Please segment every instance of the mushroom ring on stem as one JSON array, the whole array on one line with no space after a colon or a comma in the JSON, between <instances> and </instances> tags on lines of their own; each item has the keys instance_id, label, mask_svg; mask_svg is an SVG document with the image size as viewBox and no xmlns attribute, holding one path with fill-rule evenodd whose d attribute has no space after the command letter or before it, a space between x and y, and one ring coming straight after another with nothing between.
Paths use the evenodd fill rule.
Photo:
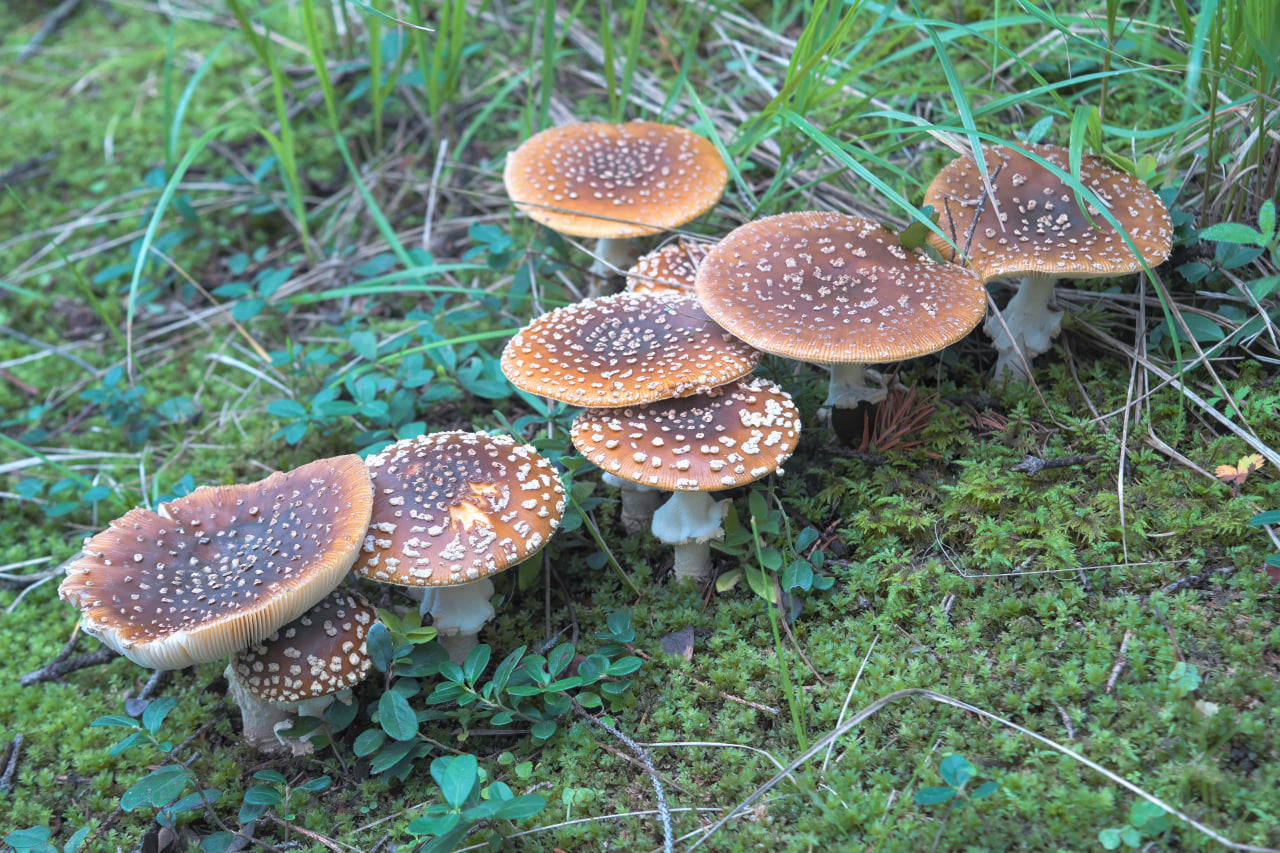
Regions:
<instances>
[{"instance_id":1,"label":"mushroom ring on stem","mask_svg":"<svg viewBox=\"0 0 1280 853\"><path fill-rule=\"evenodd\" d=\"M155 669L175 669L226 658L302 615L336 587L355 560L370 520L372 493L368 472L358 455L319 460L251 484L199 488L188 495L160 505L157 512L135 508L86 542L81 555L69 565L58 595L81 608L83 629L137 664Z\"/></svg>"},{"instance_id":2,"label":"mushroom ring on stem","mask_svg":"<svg viewBox=\"0 0 1280 853\"><path fill-rule=\"evenodd\" d=\"M585 410L575 419L571 434L572 441L588 460L617 477L674 493L653 516L652 530L657 539L674 545L676 579L707 580L712 570L709 542L724 535L720 522L727 507L707 493L746 484L780 470L780 465L794 451L800 430L799 414L789 395L778 386L761 379L739 381L704 394L633 407Z\"/></svg>"},{"instance_id":3,"label":"mushroom ring on stem","mask_svg":"<svg viewBox=\"0 0 1280 853\"><path fill-rule=\"evenodd\" d=\"M682 128L650 122L637 121L623 124L585 123L549 128L529 138L507 157L503 178L508 194L520 210L538 222L562 234L598 238L597 257L591 271L593 278L607 278L615 270L624 270L631 264L630 238L654 234L686 224L716 206L728 182L728 170L713 142Z\"/></svg>"},{"instance_id":4,"label":"mushroom ring on stem","mask_svg":"<svg viewBox=\"0 0 1280 853\"><path fill-rule=\"evenodd\" d=\"M1090 199L1081 198L1063 176L1072 174L1069 149L1052 145L1034 145L1025 147L983 146L988 180L985 184L975 159L965 155L949 163L930 184L924 200L942 215L938 224L959 250L934 233L927 239L946 259L968 262L984 282L1007 277L1022 278L1021 286L1001 314L1003 323L993 316L984 327L1000 352L995 376L1009 375L1020 382L1029 379L1023 361L1047 350L1061 328L1062 311L1050 307L1054 284L1059 278L1098 278L1134 273L1163 262L1171 252L1173 228L1166 208L1158 196L1139 179L1111 167L1102 158L1087 154L1081 157L1080 182L1101 203L1132 241L1133 247Z\"/></svg>"},{"instance_id":5,"label":"mushroom ring on stem","mask_svg":"<svg viewBox=\"0 0 1280 853\"><path fill-rule=\"evenodd\" d=\"M423 590L422 613L431 613L441 642L458 663L477 642L477 632L495 614L489 600L494 591L490 576L517 564L541 549L562 521L566 495L556 469L532 448L507 436L461 431L437 433L400 441L366 460L374 489L373 509L367 537L353 571L371 580Z\"/></svg>"},{"instance_id":6,"label":"mushroom ring on stem","mask_svg":"<svg viewBox=\"0 0 1280 853\"><path fill-rule=\"evenodd\" d=\"M309 735L297 738L282 736L282 731L290 726L292 714L319 717L335 699L349 705L352 687L363 680L373 666L366 647L367 630L377 619L377 611L357 592L338 588L315 606L268 637L233 655L224 673L228 683L228 690L242 711L244 738L253 746L264 751L287 747L296 756L313 752Z\"/></svg>"},{"instance_id":7,"label":"mushroom ring on stem","mask_svg":"<svg viewBox=\"0 0 1280 853\"><path fill-rule=\"evenodd\" d=\"M897 236L875 222L835 212L796 212L767 217L737 228L712 247L699 267L696 279L697 296L710 317L755 348L787 358L831 366L828 405L836 409L883 401L887 391L866 386L864 365L922 356L941 349L965 336L982 318L986 305L984 289L974 274L956 265L936 263L922 252L902 248Z\"/></svg>"}]
</instances>

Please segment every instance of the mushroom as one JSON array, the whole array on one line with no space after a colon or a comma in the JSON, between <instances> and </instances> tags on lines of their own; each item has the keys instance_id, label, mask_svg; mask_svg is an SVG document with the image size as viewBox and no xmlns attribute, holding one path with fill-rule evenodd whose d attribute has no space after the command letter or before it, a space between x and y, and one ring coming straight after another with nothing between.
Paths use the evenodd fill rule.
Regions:
<instances>
[{"instance_id":1,"label":"mushroom","mask_svg":"<svg viewBox=\"0 0 1280 853\"><path fill-rule=\"evenodd\" d=\"M1138 179L1110 167L1100 156L1082 155L1080 181L1105 206L1133 243L1133 248L1090 200L1080 199L1062 175L1071 173L1069 149L1051 145L1035 145L1025 148L987 146L982 149L993 194L988 197L975 159L965 155L946 165L930 185L923 200L941 213L940 226L959 250L934 233L928 241L948 260L967 260L984 283L998 278L1021 277L1021 286L997 319L991 316L983 327L999 351L995 374L1023 381L1029 378L1025 365L1032 357L1047 350L1061 328L1062 311L1050 308L1054 285L1058 278L1097 278L1137 272L1165 261L1172 248L1172 224L1160 197ZM1038 160L1053 164L1056 172Z\"/></svg>"},{"instance_id":2,"label":"mushroom","mask_svg":"<svg viewBox=\"0 0 1280 853\"><path fill-rule=\"evenodd\" d=\"M752 346L776 355L831 367L827 405L838 411L879 402L887 395L885 389L867 387L864 365L910 358L933 353L962 338L979 322L985 310L985 292L975 275L959 266L932 262L924 253L903 248L895 235L876 222L834 212L793 212L768 217L740 226L711 248L697 271L696 294L710 317Z\"/></svg>"},{"instance_id":3,"label":"mushroom","mask_svg":"<svg viewBox=\"0 0 1280 853\"><path fill-rule=\"evenodd\" d=\"M357 575L381 582L424 590L420 612L431 614L440 639L454 661L460 663L477 643L477 633L495 615L489 600L495 591L490 576L518 563L540 550L561 522L565 506L565 492L554 466L530 446L518 443L511 437L453 430L400 441L366 460L374 488L374 504L367 537L353 570Z\"/></svg>"},{"instance_id":4,"label":"mushroom","mask_svg":"<svg viewBox=\"0 0 1280 853\"><path fill-rule=\"evenodd\" d=\"M639 121L622 124L585 123L549 128L528 139L508 156L503 177L507 192L518 208L536 221L562 234L598 238L596 260L590 271L595 282L608 277L614 269L625 269L630 263L630 238L649 235L685 224L711 209L720 200L728 180L728 169L712 142L680 127Z\"/></svg>"},{"instance_id":5,"label":"mushroom","mask_svg":"<svg viewBox=\"0 0 1280 853\"><path fill-rule=\"evenodd\" d=\"M776 471L795 448L800 428L798 413L789 395L773 383L759 378L737 382L703 394L634 407L584 410L576 419L570 435L575 446L595 465L621 478L674 493L652 517L652 531L656 538L675 547L675 578L704 582L711 574L710 541L723 537L724 502L715 502L708 493L749 483Z\"/></svg>"},{"instance_id":6,"label":"mushroom","mask_svg":"<svg viewBox=\"0 0 1280 853\"><path fill-rule=\"evenodd\" d=\"M368 473L358 455L314 461L287 473L278 472L253 484L203 487L151 511L137 507L85 542L81 555L69 565L58 595L81 609L84 630L139 665L159 669L176 669L228 657L303 614L337 586L356 558L371 516L372 490Z\"/></svg>"},{"instance_id":7,"label":"mushroom","mask_svg":"<svg viewBox=\"0 0 1280 853\"><path fill-rule=\"evenodd\" d=\"M709 249L711 244L690 241L683 238L679 239L641 257L633 267L627 271L626 291L635 293L658 292L676 292L686 295L694 295L697 269Z\"/></svg>"},{"instance_id":8,"label":"mushroom","mask_svg":"<svg viewBox=\"0 0 1280 853\"><path fill-rule=\"evenodd\" d=\"M501 357L501 368L510 381L523 390L573 405L599 407L639 404L700 393L750 374L762 355L712 322L693 297L670 293L621 293L563 307L536 318L509 341ZM605 482L622 488L621 518L625 528L636 530L649 523L659 498L645 487L606 475Z\"/></svg>"},{"instance_id":9,"label":"mushroom","mask_svg":"<svg viewBox=\"0 0 1280 853\"><path fill-rule=\"evenodd\" d=\"M378 612L357 592L338 588L301 616L265 638L234 654L225 670L229 693L242 711L244 738L254 747L265 751L286 747L296 756L313 752L309 735L297 738L282 736L282 731L290 726L292 714L319 717L334 700L350 704L352 687L362 681L373 667L366 647L366 635Z\"/></svg>"}]
</instances>

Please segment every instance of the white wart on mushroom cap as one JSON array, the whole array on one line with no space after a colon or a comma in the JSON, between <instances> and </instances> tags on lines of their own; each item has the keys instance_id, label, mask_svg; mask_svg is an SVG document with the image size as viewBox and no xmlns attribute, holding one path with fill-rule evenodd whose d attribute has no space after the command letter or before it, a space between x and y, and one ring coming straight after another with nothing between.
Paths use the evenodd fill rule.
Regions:
<instances>
[{"instance_id":1,"label":"white wart on mushroom cap","mask_svg":"<svg viewBox=\"0 0 1280 853\"><path fill-rule=\"evenodd\" d=\"M921 252L904 249L894 234L870 220L832 212L794 212L768 217L738 227L713 247L698 269L696 290L699 299L710 317L758 350L816 364L861 364L891 361L930 354L962 338L983 318L986 294L976 276L962 267L934 262Z\"/></svg>"},{"instance_id":2,"label":"white wart on mushroom cap","mask_svg":"<svg viewBox=\"0 0 1280 853\"><path fill-rule=\"evenodd\" d=\"M761 378L721 387L705 394L633 407L582 411L576 418L570 435L574 444L584 456L605 471L632 482L670 491L714 491L747 484L777 470L795 448L800 429L798 410L785 390Z\"/></svg>"},{"instance_id":3,"label":"white wart on mushroom cap","mask_svg":"<svg viewBox=\"0 0 1280 853\"><path fill-rule=\"evenodd\" d=\"M1080 181L1104 203L1138 248L1138 256L1096 206L1079 204L1074 190L1055 174L1017 148L988 146L982 149L995 198L985 198L985 188L975 160L965 155L949 163L931 183L923 200L941 215L939 226L959 246L983 281L1004 277L1038 275L1056 278L1094 278L1141 271L1143 259L1151 267L1164 261L1171 251L1173 230L1169 214L1158 196L1143 181L1109 166L1102 158L1086 154L1082 158ZM1070 149L1052 145L1033 145L1025 149L1070 174ZM935 233L927 239L945 258L954 259L957 251Z\"/></svg>"},{"instance_id":4,"label":"white wart on mushroom cap","mask_svg":"<svg viewBox=\"0 0 1280 853\"><path fill-rule=\"evenodd\" d=\"M531 218L560 233L584 237L625 238L649 235L690 222L714 206L722 195L728 179L727 168L712 142L683 128L640 121L622 124L586 123L550 128L528 139L508 156L503 177L510 198Z\"/></svg>"},{"instance_id":5,"label":"white wart on mushroom cap","mask_svg":"<svg viewBox=\"0 0 1280 853\"><path fill-rule=\"evenodd\" d=\"M312 608L268 637L251 645L232 656L231 666L237 678L257 699L291 709L306 701L339 693L363 681L372 667L366 645L367 631L377 619L377 612L362 596L351 590L337 589Z\"/></svg>"},{"instance_id":6,"label":"white wart on mushroom cap","mask_svg":"<svg viewBox=\"0 0 1280 853\"><path fill-rule=\"evenodd\" d=\"M522 390L574 405L586 407L609 407L638 404L701 393L749 374L758 364L761 354L708 318L696 299L676 294L621 293L563 307L535 319L510 340L502 353L501 368L509 380Z\"/></svg>"},{"instance_id":7,"label":"white wart on mushroom cap","mask_svg":"<svg viewBox=\"0 0 1280 853\"><path fill-rule=\"evenodd\" d=\"M710 244L690 241L681 238L641 257L633 267L627 271L626 291L635 293L658 292L675 292L687 295L694 295L697 269L710 248Z\"/></svg>"},{"instance_id":8,"label":"white wart on mushroom cap","mask_svg":"<svg viewBox=\"0 0 1280 853\"><path fill-rule=\"evenodd\" d=\"M514 565L540 549L559 525L565 508L565 492L552 464L528 445L520 444L510 437L477 432L443 432L400 441L366 460L375 491L369 530L353 572L383 583L414 587L439 587L476 581Z\"/></svg>"},{"instance_id":9,"label":"white wart on mushroom cap","mask_svg":"<svg viewBox=\"0 0 1280 853\"><path fill-rule=\"evenodd\" d=\"M68 566L59 597L80 607L84 629L137 664L156 669L174 669L225 658L301 615L338 585L357 555L370 519L372 491L367 470L358 455L320 460L248 485L205 487L159 507L159 512L136 508L87 541L80 557Z\"/></svg>"}]
</instances>

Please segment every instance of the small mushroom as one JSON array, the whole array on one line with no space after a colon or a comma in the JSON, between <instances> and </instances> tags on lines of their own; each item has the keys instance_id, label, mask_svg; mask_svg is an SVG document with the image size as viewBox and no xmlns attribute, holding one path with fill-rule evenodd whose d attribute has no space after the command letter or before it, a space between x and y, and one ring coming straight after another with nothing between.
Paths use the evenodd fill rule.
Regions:
<instances>
[{"instance_id":1,"label":"small mushroom","mask_svg":"<svg viewBox=\"0 0 1280 853\"><path fill-rule=\"evenodd\" d=\"M711 141L682 128L650 122L637 121L623 124L585 123L549 128L528 139L508 156L503 177L507 192L522 212L559 233L598 238L596 260L591 270L594 282L630 265L630 238L653 234L685 224L713 208L722 195L728 180L728 169Z\"/></svg>"},{"instance_id":2,"label":"small mushroom","mask_svg":"<svg viewBox=\"0 0 1280 853\"><path fill-rule=\"evenodd\" d=\"M335 700L350 704L352 687L364 680L372 666L366 647L367 632L377 618L377 611L357 592L338 588L297 619L284 626L270 636L233 655L225 671L229 693L242 711L243 735L252 746L265 752L287 747L294 755L310 754L313 750L309 735L298 738L286 737L281 732L291 725L292 714L319 717Z\"/></svg>"},{"instance_id":3,"label":"small mushroom","mask_svg":"<svg viewBox=\"0 0 1280 853\"><path fill-rule=\"evenodd\" d=\"M68 566L58 594L80 608L84 630L142 667L176 669L228 657L303 614L335 588L355 560L370 519L372 492L368 472L358 455L319 460L251 484L200 488L153 511L137 507L85 542L81 555Z\"/></svg>"},{"instance_id":4,"label":"small mushroom","mask_svg":"<svg viewBox=\"0 0 1280 853\"><path fill-rule=\"evenodd\" d=\"M742 380L704 394L633 407L585 410L575 419L570 438L583 455L603 470L625 480L674 493L653 516L652 531L659 540L675 546L675 578L704 582L711 574L710 541L724 536L721 524L726 506L713 500L708 493L749 483L775 472L795 448L800 428L798 413L788 393L763 379Z\"/></svg>"},{"instance_id":5,"label":"small mushroom","mask_svg":"<svg viewBox=\"0 0 1280 853\"><path fill-rule=\"evenodd\" d=\"M961 339L979 322L985 311L985 292L974 274L956 265L936 263L921 252L905 249L894 234L872 221L834 212L796 212L767 217L737 228L712 247L697 270L697 296L710 317L755 348L787 358L830 366L831 375L826 405L840 410L883 401L887 391L867 386L864 365L927 355Z\"/></svg>"},{"instance_id":6,"label":"small mushroom","mask_svg":"<svg viewBox=\"0 0 1280 853\"><path fill-rule=\"evenodd\" d=\"M577 406L600 407L640 404L703 392L751 373L762 355L709 319L696 299L676 294L620 293L563 307L534 319L509 341L501 357L501 369L512 383L525 391Z\"/></svg>"},{"instance_id":7,"label":"small mushroom","mask_svg":"<svg viewBox=\"0 0 1280 853\"><path fill-rule=\"evenodd\" d=\"M506 436L457 431L437 433L400 441L366 460L374 488L374 504L368 534L353 572L372 580L422 590L421 611L432 615L440 640L456 663L477 643L478 630L495 615L489 600L495 591L490 576L519 563L542 548L559 525L565 508L565 491L553 465L531 447Z\"/></svg>"},{"instance_id":8,"label":"small mushroom","mask_svg":"<svg viewBox=\"0 0 1280 853\"><path fill-rule=\"evenodd\" d=\"M658 292L675 292L685 295L694 296L697 270L711 245L680 238L641 257L633 267L627 271L626 291L635 293Z\"/></svg>"},{"instance_id":9,"label":"small mushroom","mask_svg":"<svg viewBox=\"0 0 1280 853\"><path fill-rule=\"evenodd\" d=\"M1021 285L1001 314L1003 324L993 315L983 327L999 351L995 374L1023 381L1029 378L1025 365L1034 356L1047 350L1061 329L1062 310L1050 308L1054 285L1059 278L1097 278L1137 272L1165 261L1172 248L1172 227L1168 212L1158 196L1139 179L1110 167L1102 158L1083 154L1079 180L1101 201L1133 242L1133 249L1099 209L1079 198L1059 173L1071 174L1069 148L1036 144L1025 149L989 146L982 149L993 194L988 196L975 159L965 155L949 163L930 184L924 200L941 214L939 225L960 251L935 234L929 237L930 243L949 260L967 260L984 282L1007 277L1021 277ZM1030 155L1056 166L1057 174Z\"/></svg>"}]
</instances>

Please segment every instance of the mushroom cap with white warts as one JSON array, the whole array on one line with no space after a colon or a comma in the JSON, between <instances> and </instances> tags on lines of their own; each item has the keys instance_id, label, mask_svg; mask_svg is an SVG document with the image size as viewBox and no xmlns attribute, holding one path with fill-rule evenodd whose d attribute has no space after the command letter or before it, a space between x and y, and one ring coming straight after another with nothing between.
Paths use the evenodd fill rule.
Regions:
<instances>
[{"instance_id":1,"label":"mushroom cap with white warts","mask_svg":"<svg viewBox=\"0 0 1280 853\"><path fill-rule=\"evenodd\" d=\"M835 212L793 212L762 218L735 229L712 248L697 270L697 296L710 317L754 347L768 353L816 364L875 363L916 357L935 352L964 337L983 318L987 296L976 276L966 268L932 261L924 253L902 247L897 236L876 222Z\"/></svg>"},{"instance_id":2,"label":"mushroom cap with white warts","mask_svg":"<svg viewBox=\"0 0 1280 853\"><path fill-rule=\"evenodd\" d=\"M58 592L61 598L80 607L85 630L136 663L149 668L174 669L225 658L304 613L338 585L356 557L370 519L372 492L368 472L358 455L319 460L251 484L204 487L159 507L158 512L136 507L85 543L81 556L71 563Z\"/></svg>"},{"instance_id":3,"label":"mushroom cap with white warts","mask_svg":"<svg viewBox=\"0 0 1280 853\"><path fill-rule=\"evenodd\" d=\"M534 394L582 407L612 407L646 403L703 392L749 374L759 362L762 354L711 321L695 298L671 293L620 293L562 307L534 319L509 341L501 356L501 370L515 386Z\"/></svg>"},{"instance_id":4,"label":"mushroom cap with white warts","mask_svg":"<svg viewBox=\"0 0 1280 853\"><path fill-rule=\"evenodd\" d=\"M714 491L744 485L776 471L795 449L800 429L799 413L789 395L776 385L761 379L737 382L704 394L641 406L583 411L575 420L570 438L583 455L604 471L633 482L670 491Z\"/></svg>"},{"instance_id":5,"label":"mushroom cap with white warts","mask_svg":"<svg viewBox=\"0 0 1280 853\"><path fill-rule=\"evenodd\" d=\"M683 128L650 122L637 121L623 124L585 123L549 128L529 138L507 157L503 178L508 194L524 214L561 234L611 239L645 236L683 225L715 206L724 192L729 172L713 143Z\"/></svg>"},{"instance_id":6,"label":"mushroom cap with white warts","mask_svg":"<svg viewBox=\"0 0 1280 853\"><path fill-rule=\"evenodd\" d=\"M1145 262L1152 267L1164 261L1171 251L1173 230L1168 211L1157 195L1140 179L1110 167L1100 156L1082 155L1080 178L1123 227L1138 250L1136 255L1113 225L1103 217L1102 211L1083 201L1063 179L1029 156L1028 152L1056 166L1062 172L1071 174L1070 149L1041 143L1021 149L1008 146L984 146L982 150L994 197L988 197L976 161L964 155L945 166L931 183L923 200L940 214L939 228L949 235L984 281L1000 278L1038 275L1056 278L1093 278L1139 272ZM956 259L956 249L934 233L928 241L947 259Z\"/></svg>"},{"instance_id":7,"label":"mushroom cap with white warts","mask_svg":"<svg viewBox=\"0 0 1280 853\"><path fill-rule=\"evenodd\" d=\"M374 489L373 510L367 536L352 571L366 578L397 586L426 587L468 583L504 570L538 551L556 530L564 514L565 493L558 474L550 462L531 447L506 436L457 431L438 433L402 440L366 460Z\"/></svg>"},{"instance_id":8,"label":"mushroom cap with white warts","mask_svg":"<svg viewBox=\"0 0 1280 853\"><path fill-rule=\"evenodd\" d=\"M627 272L626 291L638 293L655 292L676 292L685 295L694 295L697 269L709 250L712 244L695 242L680 238L641 257Z\"/></svg>"}]
</instances>

